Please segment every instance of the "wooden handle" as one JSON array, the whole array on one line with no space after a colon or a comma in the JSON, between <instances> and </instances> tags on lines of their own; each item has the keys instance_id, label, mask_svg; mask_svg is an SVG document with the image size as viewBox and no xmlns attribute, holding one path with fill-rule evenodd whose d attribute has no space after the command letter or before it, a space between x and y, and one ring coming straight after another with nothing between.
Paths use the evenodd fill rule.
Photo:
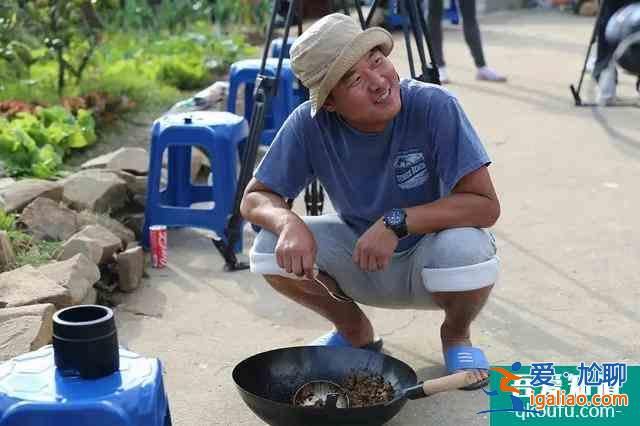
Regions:
<instances>
[{"instance_id":1,"label":"wooden handle","mask_svg":"<svg viewBox=\"0 0 640 426\"><path fill-rule=\"evenodd\" d=\"M477 380L475 376L472 372L464 371L456 373L436 379L426 380L422 386L424 392L427 396L446 391L455 390L475 383Z\"/></svg>"}]
</instances>

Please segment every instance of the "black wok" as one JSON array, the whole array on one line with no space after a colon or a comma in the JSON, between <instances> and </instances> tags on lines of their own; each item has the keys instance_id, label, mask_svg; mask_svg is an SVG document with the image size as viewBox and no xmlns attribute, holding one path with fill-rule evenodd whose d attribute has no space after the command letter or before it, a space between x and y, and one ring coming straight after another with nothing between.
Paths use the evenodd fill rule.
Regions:
<instances>
[{"instance_id":1,"label":"black wok","mask_svg":"<svg viewBox=\"0 0 640 426\"><path fill-rule=\"evenodd\" d=\"M426 396L422 391L416 392L417 376L413 369L405 363L393 357L372 351L359 349L317 346L298 347L278 349L254 355L239 363L234 369L232 375L242 399L255 414L267 423L274 426L381 425L388 421L397 414L407 401L407 396L414 398ZM373 375L380 375L393 386L395 393L394 399L385 404L356 408L331 408L297 407L292 404L292 397L298 388L313 380L325 380L341 383L353 372L363 372ZM454 387L448 379L437 379L435 389L428 394L468 385L459 374ZM409 395L404 391L413 387Z\"/></svg>"}]
</instances>

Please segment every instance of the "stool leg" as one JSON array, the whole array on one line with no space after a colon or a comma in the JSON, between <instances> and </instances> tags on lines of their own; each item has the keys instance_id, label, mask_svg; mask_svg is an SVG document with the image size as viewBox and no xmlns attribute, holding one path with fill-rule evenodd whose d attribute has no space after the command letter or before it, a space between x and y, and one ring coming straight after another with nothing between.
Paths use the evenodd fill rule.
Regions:
<instances>
[{"instance_id":1,"label":"stool leg","mask_svg":"<svg viewBox=\"0 0 640 426\"><path fill-rule=\"evenodd\" d=\"M145 249L149 249L149 227L158 223L154 223L156 219L153 212L162 204L160 190L163 154L163 148L158 146L155 136L152 140L150 152L149 171L147 183L147 191L145 207L145 219L143 227L141 246Z\"/></svg>"},{"instance_id":2,"label":"stool leg","mask_svg":"<svg viewBox=\"0 0 640 426\"><path fill-rule=\"evenodd\" d=\"M187 146L168 146L168 178L166 199L168 204L173 206L188 207L191 205L191 147Z\"/></svg>"}]
</instances>

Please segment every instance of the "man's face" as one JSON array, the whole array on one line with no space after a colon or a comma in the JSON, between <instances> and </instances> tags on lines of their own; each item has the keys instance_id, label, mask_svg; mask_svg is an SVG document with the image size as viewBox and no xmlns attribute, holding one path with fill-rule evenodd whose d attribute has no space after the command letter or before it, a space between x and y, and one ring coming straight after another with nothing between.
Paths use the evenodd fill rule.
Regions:
<instances>
[{"instance_id":1,"label":"man's face","mask_svg":"<svg viewBox=\"0 0 640 426\"><path fill-rule=\"evenodd\" d=\"M352 67L332 90L324 105L327 110L337 112L351 125L358 130L366 132L381 132L400 110L401 105L399 84L396 71L393 65L383 53L376 48L372 50L362 57L358 63Z\"/></svg>"}]
</instances>

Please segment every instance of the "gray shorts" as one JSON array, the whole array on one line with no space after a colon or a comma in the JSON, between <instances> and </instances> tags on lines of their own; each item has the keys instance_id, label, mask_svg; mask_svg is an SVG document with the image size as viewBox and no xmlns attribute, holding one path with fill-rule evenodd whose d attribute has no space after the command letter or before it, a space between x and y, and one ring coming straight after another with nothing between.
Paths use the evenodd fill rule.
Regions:
<instances>
[{"instance_id":1,"label":"gray shorts","mask_svg":"<svg viewBox=\"0 0 640 426\"><path fill-rule=\"evenodd\" d=\"M499 259L496 255L495 237L488 230L470 227L449 229L426 235L413 247L400 253L395 253L389 266L384 271L364 272L351 259L358 237L335 213L319 216L307 216L303 218L313 233L318 246L316 261L317 268L334 278L344 293L360 304L389 308L406 308L433 309L437 308L430 295L431 292L452 291L467 291L491 285L497 281L499 270ZM250 254L251 271L263 275L279 275L300 279L278 267L274 254L277 236L263 229L256 238Z\"/></svg>"}]
</instances>

